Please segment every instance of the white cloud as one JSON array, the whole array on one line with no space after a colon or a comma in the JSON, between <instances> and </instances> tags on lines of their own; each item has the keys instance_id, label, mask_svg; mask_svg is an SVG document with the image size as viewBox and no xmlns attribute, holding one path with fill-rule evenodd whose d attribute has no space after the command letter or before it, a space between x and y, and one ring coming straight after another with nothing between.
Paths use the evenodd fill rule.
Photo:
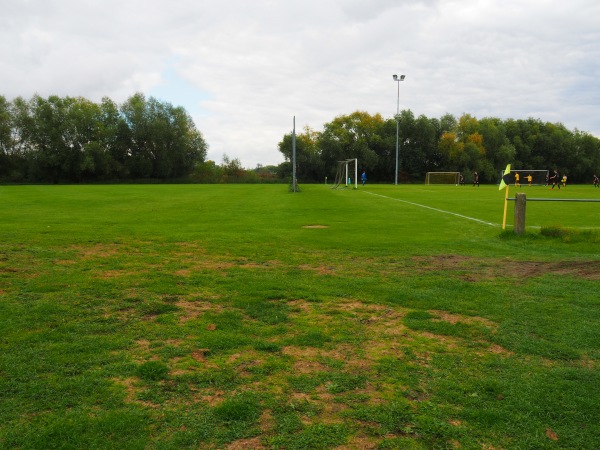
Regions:
<instances>
[{"instance_id":1,"label":"white cloud","mask_svg":"<svg viewBox=\"0 0 600 450\"><path fill-rule=\"evenodd\" d=\"M556 0L373 0L333 0L286 2L273 0L135 1L32 0L19 2L0 0L3 14L0 20L0 94L8 97L55 94L87 97L98 102L105 95L120 103L138 91L187 108L210 145L209 157L220 162L223 154L240 159L245 167L282 162L276 145L291 128L294 114L298 128L308 125L317 129L338 115L363 110L390 118L396 111L396 85L390 75L405 73L407 79L400 85L400 107L436 118L445 113L520 118L535 117L600 135L600 31L600 5L591 0L560 2Z\"/></svg>"}]
</instances>

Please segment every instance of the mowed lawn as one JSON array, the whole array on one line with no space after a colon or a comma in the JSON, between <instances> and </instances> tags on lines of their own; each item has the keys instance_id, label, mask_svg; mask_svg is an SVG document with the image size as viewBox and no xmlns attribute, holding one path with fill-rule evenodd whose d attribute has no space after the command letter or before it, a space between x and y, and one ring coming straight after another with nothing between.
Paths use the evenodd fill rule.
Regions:
<instances>
[{"instance_id":1,"label":"mowed lawn","mask_svg":"<svg viewBox=\"0 0 600 450\"><path fill-rule=\"evenodd\" d=\"M511 231L513 202L509 203L507 232L501 230L505 194L495 186L368 185L357 190L333 190L323 185L305 185L300 193L290 193L284 185L112 185L104 186L0 186L0 448L311 449L594 449L600 446L600 203L528 202L526 236L516 237ZM560 191L539 187L522 187L528 198L600 198L600 190L589 186L568 186Z\"/></svg>"}]
</instances>

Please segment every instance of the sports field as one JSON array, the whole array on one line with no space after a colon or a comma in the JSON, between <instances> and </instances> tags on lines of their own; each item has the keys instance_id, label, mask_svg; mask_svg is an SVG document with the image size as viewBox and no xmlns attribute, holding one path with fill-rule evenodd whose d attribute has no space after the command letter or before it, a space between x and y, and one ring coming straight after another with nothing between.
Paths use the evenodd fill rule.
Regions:
<instances>
[{"instance_id":1,"label":"sports field","mask_svg":"<svg viewBox=\"0 0 600 450\"><path fill-rule=\"evenodd\" d=\"M303 185L301 193L290 193L283 185L110 185L106 186L0 186L0 448L239 449L433 449L595 449L600 440L600 203L530 202L527 206L527 235L518 238L511 231L513 202L509 204L507 232L501 230L504 195L496 186L367 185L356 190L332 190L323 185ZM600 198L600 190L588 185L551 191L546 187L509 188L536 198Z\"/></svg>"}]
</instances>

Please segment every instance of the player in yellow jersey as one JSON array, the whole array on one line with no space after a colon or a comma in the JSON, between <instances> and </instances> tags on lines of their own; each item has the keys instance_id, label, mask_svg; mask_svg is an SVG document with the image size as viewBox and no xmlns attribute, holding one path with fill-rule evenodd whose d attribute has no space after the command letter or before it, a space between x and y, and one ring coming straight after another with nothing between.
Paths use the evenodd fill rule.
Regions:
<instances>
[{"instance_id":1,"label":"player in yellow jersey","mask_svg":"<svg viewBox=\"0 0 600 450\"><path fill-rule=\"evenodd\" d=\"M531 186L532 184L532 176L533 175L529 174L526 177L527 183L528 181L528 186Z\"/></svg>"}]
</instances>

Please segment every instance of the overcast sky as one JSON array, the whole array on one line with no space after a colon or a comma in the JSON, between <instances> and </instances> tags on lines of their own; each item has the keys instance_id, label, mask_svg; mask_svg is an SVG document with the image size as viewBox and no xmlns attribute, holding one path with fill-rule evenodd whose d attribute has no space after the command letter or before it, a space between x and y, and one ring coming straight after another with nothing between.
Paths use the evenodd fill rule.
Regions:
<instances>
[{"instance_id":1,"label":"overcast sky","mask_svg":"<svg viewBox=\"0 0 600 450\"><path fill-rule=\"evenodd\" d=\"M390 118L396 113L398 93L392 74L406 74L406 80L400 83L399 108L438 118L447 112L459 116L466 112L477 117L536 118L600 136L600 2L596 0L145 0L0 0L0 94L11 100L18 96L28 99L33 95L81 96L99 103L104 96L121 103L138 91L187 110L209 145L208 159L221 163L224 154L239 159L246 168L283 162L277 146L285 133L291 132L295 115L297 132L307 125L318 131L337 116L360 110Z\"/></svg>"}]
</instances>

